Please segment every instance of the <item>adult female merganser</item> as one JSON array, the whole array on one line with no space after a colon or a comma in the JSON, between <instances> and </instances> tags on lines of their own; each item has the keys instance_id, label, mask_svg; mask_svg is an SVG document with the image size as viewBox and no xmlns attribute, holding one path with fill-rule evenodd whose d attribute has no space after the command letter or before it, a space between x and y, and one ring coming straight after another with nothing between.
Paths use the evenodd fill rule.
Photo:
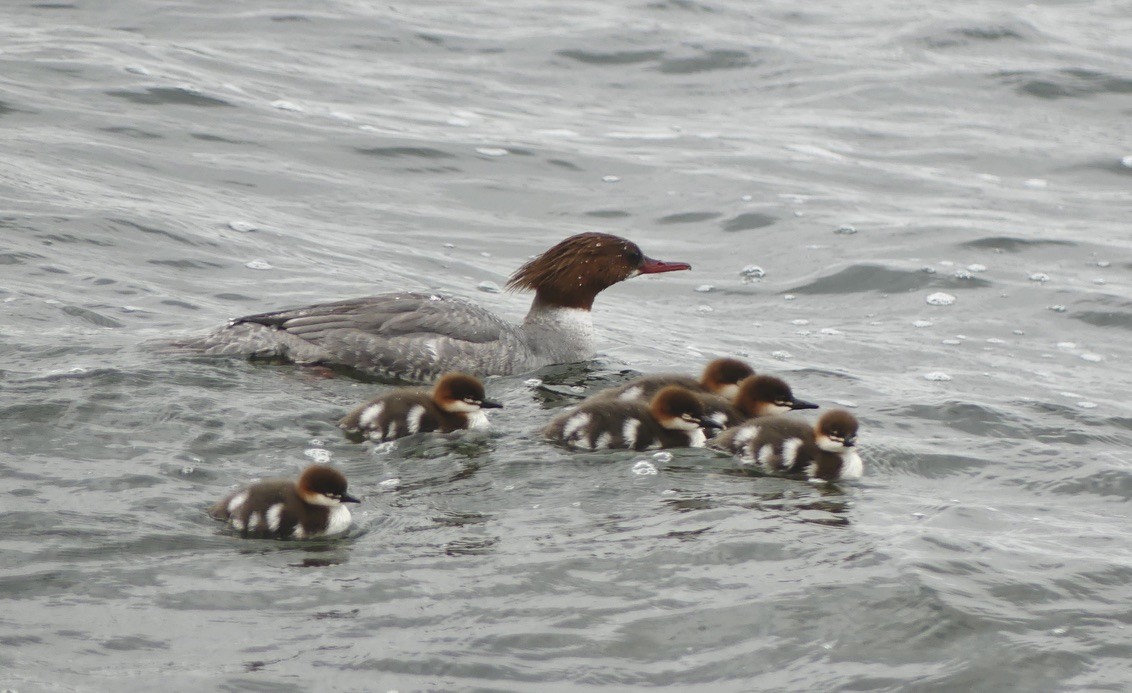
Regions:
<instances>
[{"instance_id":1,"label":"adult female merganser","mask_svg":"<svg viewBox=\"0 0 1132 693\"><path fill-rule=\"evenodd\" d=\"M804 474L807 478L830 481L859 479L863 473L863 464L855 449L855 444L859 426L856 418L847 411L838 409L825 412L814 425L795 418L783 416L770 416L752 419L740 426L728 429L711 441L711 446L738 455L747 462L760 465L767 471Z\"/></svg>"},{"instance_id":2,"label":"adult female merganser","mask_svg":"<svg viewBox=\"0 0 1132 693\"><path fill-rule=\"evenodd\" d=\"M443 376L431 390L423 388L396 388L358 407L342 419L339 426L349 434L366 437L378 443L422 432L438 431L446 433L462 429L486 427L488 422L483 409L503 406L487 399L483 385L477 378L461 373L451 373Z\"/></svg>"},{"instance_id":3,"label":"adult female merganser","mask_svg":"<svg viewBox=\"0 0 1132 693\"><path fill-rule=\"evenodd\" d=\"M543 436L549 440L575 448L590 450L617 448L639 450L651 448L690 447L703 447L706 438L701 428L715 425L703 419L703 408L696 394L678 386L670 386L662 389L647 403L637 400L606 399L584 401L575 408L556 417L543 429Z\"/></svg>"},{"instance_id":4,"label":"adult female merganser","mask_svg":"<svg viewBox=\"0 0 1132 693\"><path fill-rule=\"evenodd\" d=\"M361 502L347 493L347 480L340 471L326 465L312 465L305 469L297 482L285 479L265 480L231 494L212 506L209 511L211 517L223 521L246 537L267 538L310 538L340 534L348 530L351 520L350 510L342 503L356 503Z\"/></svg>"},{"instance_id":5,"label":"adult female merganser","mask_svg":"<svg viewBox=\"0 0 1132 693\"><path fill-rule=\"evenodd\" d=\"M607 233L584 233L567 238L521 267L510 278L507 289L536 291L532 305L522 325L514 325L463 299L425 293L391 293L239 318L207 336L179 342L176 346L205 354L280 359L302 364L344 367L383 378L409 382L430 382L446 372L459 371L481 376L522 373L553 364L582 361L593 357L594 345L591 309L596 295L613 284L638 275L690 269L687 263L659 261L646 257L635 243Z\"/></svg>"}]
</instances>

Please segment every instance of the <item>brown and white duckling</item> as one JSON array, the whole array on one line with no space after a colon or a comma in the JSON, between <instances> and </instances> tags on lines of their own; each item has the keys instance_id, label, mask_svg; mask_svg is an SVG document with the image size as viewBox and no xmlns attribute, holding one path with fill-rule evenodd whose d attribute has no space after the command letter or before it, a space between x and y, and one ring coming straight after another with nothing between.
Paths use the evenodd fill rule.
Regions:
<instances>
[{"instance_id":1,"label":"brown and white duckling","mask_svg":"<svg viewBox=\"0 0 1132 693\"><path fill-rule=\"evenodd\" d=\"M500 408L501 404L487 399L483 385L477 378L463 373L450 373L443 376L432 389L407 387L394 389L356 408L339 422L339 426L349 434L366 437L378 443L422 432L439 431L445 433L462 429L487 427L488 421L483 409Z\"/></svg>"},{"instance_id":2,"label":"brown and white duckling","mask_svg":"<svg viewBox=\"0 0 1132 693\"><path fill-rule=\"evenodd\" d=\"M715 427L714 423L703 420L703 407L696 394L678 386L669 386L660 390L647 404L638 400L604 399L584 401L575 408L556 417L543 429L543 436L550 440L570 447L584 450L619 449L645 450L651 448L690 447L702 447L706 440L701 426Z\"/></svg>"},{"instance_id":3,"label":"brown and white duckling","mask_svg":"<svg viewBox=\"0 0 1132 693\"><path fill-rule=\"evenodd\" d=\"M350 510L342 503L359 503L359 499L353 497L347 493L347 480L341 472L326 465L312 465L305 469L298 481L283 479L264 480L229 495L209 508L210 517L223 521L246 537L264 538L299 539L331 536L343 533L349 528L351 521Z\"/></svg>"},{"instance_id":4,"label":"brown and white duckling","mask_svg":"<svg viewBox=\"0 0 1132 693\"><path fill-rule=\"evenodd\" d=\"M794 410L819 408L817 404L795 397L789 385L780 378L768 375L755 375L745 379L739 384L738 391L732 400L712 395L700 395L705 408L705 417L717 423L719 428L727 429L740 424L747 419L779 414Z\"/></svg>"},{"instance_id":5,"label":"brown and white duckling","mask_svg":"<svg viewBox=\"0 0 1132 693\"><path fill-rule=\"evenodd\" d=\"M741 425L724 431L710 442L713 447L738 455L745 461L762 466L766 471L803 474L808 478L829 481L860 479L863 473L863 464L855 448L859 425L857 419L848 411L837 409L825 412L814 425L795 418L775 415L752 419Z\"/></svg>"},{"instance_id":6,"label":"brown and white duckling","mask_svg":"<svg viewBox=\"0 0 1132 693\"><path fill-rule=\"evenodd\" d=\"M731 400L738 394L740 381L754 375L754 370L743 361L732 358L719 358L713 360L706 365L698 381L689 375L674 373L661 373L640 376L622 385L602 390L590 396L597 398L611 398L648 401L662 388L671 385L677 385L695 393L708 393Z\"/></svg>"}]
</instances>

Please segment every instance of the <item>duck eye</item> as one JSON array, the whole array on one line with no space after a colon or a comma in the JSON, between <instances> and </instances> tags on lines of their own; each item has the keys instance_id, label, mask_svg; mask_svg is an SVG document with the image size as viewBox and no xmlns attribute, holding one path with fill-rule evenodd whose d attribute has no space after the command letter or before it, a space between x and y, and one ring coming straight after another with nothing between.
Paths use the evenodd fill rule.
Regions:
<instances>
[{"instance_id":1,"label":"duck eye","mask_svg":"<svg viewBox=\"0 0 1132 693\"><path fill-rule=\"evenodd\" d=\"M631 264L638 265L642 262L643 258L642 253L638 250L634 249L630 249L628 253L628 260Z\"/></svg>"}]
</instances>

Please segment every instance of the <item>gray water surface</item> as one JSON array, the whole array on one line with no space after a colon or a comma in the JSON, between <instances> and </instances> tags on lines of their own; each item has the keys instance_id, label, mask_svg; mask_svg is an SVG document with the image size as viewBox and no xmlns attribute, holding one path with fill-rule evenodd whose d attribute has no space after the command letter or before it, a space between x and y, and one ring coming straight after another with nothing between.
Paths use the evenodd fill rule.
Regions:
<instances>
[{"instance_id":1,"label":"gray water surface","mask_svg":"<svg viewBox=\"0 0 1132 693\"><path fill-rule=\"evenodd\" d=\"M240 2L121 0L114 2L8 2L0 12L0 688L46 690L365 690L1055 691L1127 690L1132 676L1132 551L1129 547L1132 320L1132 24L1126 3L854 2L809 6L783 2ZM334 420L384 387L289 366L172 356L145 347L153 339L204 332L237 315L398 289L446 290L520 320L530 296L481 291L563 237L590 229L626 235L654 257L691 262L694 271L634 279L604 292L594 309L601 354L592 362L488 381L488 394L504 403L490 433L418 437L382 447L345 441ZM753 475L714 452L574 454L539 441L537 429L576 396L644 371L697 371L715 355L733 355L789 380L798 395L859 416L865 480L835 487ZM257 477L292 476L313 460L337 464L364 498L349 536L329 543L245 541L226 534L204 514L209 503Z\"/></svg>"}]
</instances>

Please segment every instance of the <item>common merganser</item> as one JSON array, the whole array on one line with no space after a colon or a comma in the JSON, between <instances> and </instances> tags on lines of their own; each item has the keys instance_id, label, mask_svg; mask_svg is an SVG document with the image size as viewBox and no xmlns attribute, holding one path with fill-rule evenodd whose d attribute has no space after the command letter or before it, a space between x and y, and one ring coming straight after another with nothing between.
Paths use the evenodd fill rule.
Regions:
<instances>
[{"instance_id":1,"label":"common merganser","mask_svg":"<svg viewBox=\"0 0 1132 693\"><path fill-rule=\"evenodd\" d=\"M431 390L423 388L398 388L383 394L355 409L340 421L339 426L349 434L367 437L376 442L382 442L421 432L439 431L445 433L463 429L487 427L488 421L483 409L500 408L501 404L487 399L483 384L475 377L460 373L451 373L443 376Z\"/></svg>"},{"instance_id":2,"label":"common merganser","mask_svg":"<svg viewBox=\"0 0 1132 693\"><path fill-rule=\"evenodd\" d=\"M385 379L407 382L431 382L444 373L458 371L480 376L518 374L553 364L583 361L594 356L594 344L591 308L596 295L613 284L638 275L691 269L687 263L658 261L645 256L634 242L605 233L584 233L567 238L516 270L506 286L512 290L532 290L536 293L523 324L516 326L463 299L427 293L392 293L236 318L223 328L203 337L180 341L175 346L204 354L280 359L301 364L343 367Z\"/></svg>"},{"instance_id":3,"label":"common merganser","mask_svg":"<svg viewBox=\"0 0 1132 693\"><path fill-rule=\"evenodd\" d=\"M808 478L826 481L851 480L860 478L863 473L863 464L855 449L858 426L858 420L848 411L838 409L825 412L814 425L795 418L783 416L768 416L750 420L742 425L726 430L711 441L711 446L738 455L747 462L760 465L767 471L803 474Z\"/></svg>"},{"instance_id":4,"label":"common merganser","mask_svg":"<svg viewBox=\"0 0 1132 693\"><path fill-rule=\"evenodd\" d=\"M630 400L640 399L648 401L662 388L671 385L677 385L696 393L709 393L731 400L739 393L739 382L755 374L754 370L746 363L738 359L730 358L717 358L707 364L698 380L688 375L676 373L663 373L643 375L619 386L605 389L590 396L596 398L616 398Z\"/></svg>"},{"instance_id":5,"label":"common merganser","mask_svg":"<svg viewBox=\"0 0 1132 693\"><path fill-rule=\"evenodd\" d=\"M326 465L312 465L305 469L297 482L284 479L265 480L251 485L226 497L212 506L209 511L211 517L223 521L246 537L303 539L341 534L349 528L351 520L350 510L342 503L356 503L361 502L347 493L347 480L340 471Z\"/></svg>"},{"instance_id":6,"label":"common merganser","mask_svg":"<svg viewBox=\"0 0 1132 693\"><path fill-rule=\"evenodd\" d=\"M558 415L543 430L543 436L550 440L570 447L587 450L622 448L644 450L649 448L702 447L706 439L701 427L715 425L703 419L703 408L696 394L678 386L662 388L647 404L639 400L604 399L584 401L572 410Z\"/></svg>"},{"instance_id":7,"label":"common merganser","mask_svg":"<svg viewBox=\"0 0 1132 693\"><path fill-rule=\"evenodd\" d=\"M731 359L720 359L708 365L696 389L690 388L700 399L704 409L703 418L714 423L716 428L725 429L754 417L785 413L792 410L819 408L818 405L795 397L789 385L781 379L770 375L750 375L736 379L737 384L725 382L725 378L735 378L744 370L751 370L745 363ZM662 374L655 376L644 376L640 385L635 385L636 381L632 381L624 386L600 391L589 398L597 400L614 398L643 400L645 392L657 381L684 379L692 380L686 376ZM733 392L729 398L715 392ZM713 383L713 387L704 385L704 380ZM725 371L732 375L723 376ZM729 361L726 365L718 362Z\"/></svg>"}]
</instances>

